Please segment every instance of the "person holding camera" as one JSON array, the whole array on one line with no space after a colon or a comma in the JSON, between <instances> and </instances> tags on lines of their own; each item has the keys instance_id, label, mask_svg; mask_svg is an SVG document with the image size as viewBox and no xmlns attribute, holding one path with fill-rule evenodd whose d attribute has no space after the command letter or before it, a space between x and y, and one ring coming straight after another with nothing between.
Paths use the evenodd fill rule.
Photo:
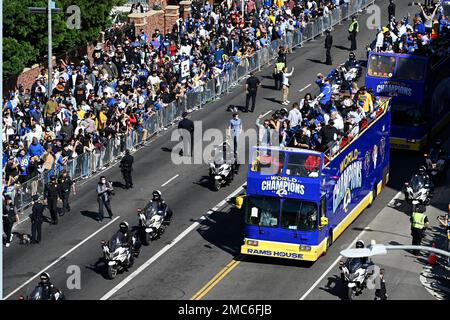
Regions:
<instances>
[{"instance_id":1,"label":"person holding camera","mask_svg":"<svg viewBox=\"0 0 450 320\"><path fill-rule=\"evenodd\" d=\"M114 190L111 182L107 181L106 177L102 176L97 186L97 198L99 206L99 213L97 221L99 222L103 221L104 216L103 212L104 212L103 206L107 209L109 216L109 218L112 218L113 214L111 208L110 199L113 194L114 196Z\"/></svg>"}]
</instances>

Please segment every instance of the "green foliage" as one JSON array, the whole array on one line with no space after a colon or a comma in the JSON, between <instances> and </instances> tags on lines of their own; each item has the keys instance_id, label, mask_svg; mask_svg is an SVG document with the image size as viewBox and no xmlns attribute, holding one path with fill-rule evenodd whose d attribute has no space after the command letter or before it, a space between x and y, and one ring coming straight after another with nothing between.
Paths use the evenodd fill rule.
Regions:
<instances>
[{"instance_id":1,"label":"green foliage","mask_svg":"<svg viewBox=\"0 0 450 320\"><path fill-rule=\"evenodd\" d=\"M19 74L25 67L37 62L42 62L47 54L47 14L32 14L28 13L28 7L47 7L47 0L3 0L3 34L5 42L4 55L4 78ZM53 15L52 20L53 54L57 55L83 45L98 38L100 32L111 26L110 14L112 7L124 4L127 0L56 0L56 6L62 9L62 13ZM65 12L70 5L76 5L80 8L81 16L81 29L68 29L66 21L71 16Z\"/></svg>"}]
</instances>

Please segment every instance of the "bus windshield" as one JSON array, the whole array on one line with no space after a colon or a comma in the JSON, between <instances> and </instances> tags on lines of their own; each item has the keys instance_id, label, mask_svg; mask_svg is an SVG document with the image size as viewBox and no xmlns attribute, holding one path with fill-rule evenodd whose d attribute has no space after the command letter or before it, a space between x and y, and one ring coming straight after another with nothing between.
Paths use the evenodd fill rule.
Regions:
<instances>
[{"instance_id":1,"label":"bus windshield","mask_svg":"<svg viewBox=\"0 0 450 320\"><path fill-rule=\"evenodd\" d=\"M397 70L396 79L405 80L416 81L420 81L424 80L425 61L421 59L405 58L398 58L398 63Z\"/></svg>"},{"instance_id":2,"label":"bus windshield","mask_svg":"<svg viewBox=\"0 0 450 320\"><path fill-rule=\"evenodd\" d=\"M287 199L283 201L282 210L281 222L282 228L287 229L305 231L312 231L317 229L317 207L315 203L291 199Z\"/></svg>"},{"instance_id":3,"label":"bus windshield","mask_svg":"<svg viewBox=\"0 0 450 320\"><path fill-rule=\"evenodd\" d=\"M396 61L395 57L390 56L376 55L371 55L368 68L368 75L371 76L376 77L389 78L393 77L395 69L395 65Z\"/></svg>"},{"instance_id":4,"label":"bus windshield","mask_svg":"<svg viewBox=\"0 0 450 320\"><path fill-rule=\"evenodd\" d=\"M392 123L398 125L403 125L420 124L425 121L424 117L420 109L421 109L419 104L409 102L397 101L392 101Z\"/></svg>"},{"instance_id":5,"label":"bus windshield","mask_svg":"<svg viewBox=\"0 0 450 320\"><path fill-rule=\"evenodd\" d=\"M248 202L246 218L246 223L252 225L256 225L266 227L278 227L278 222L280 207L280 200L276 198L268 197L249 197Z\"/></svg>"}]
</instances>

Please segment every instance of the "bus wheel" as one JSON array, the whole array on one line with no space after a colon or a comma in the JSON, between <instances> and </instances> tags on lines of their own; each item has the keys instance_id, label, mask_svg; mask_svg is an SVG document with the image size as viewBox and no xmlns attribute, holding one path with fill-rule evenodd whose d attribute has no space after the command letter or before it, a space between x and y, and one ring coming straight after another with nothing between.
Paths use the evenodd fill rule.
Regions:
<instances>
[{"instance_id":1,"label":"bus wheel","mask_svg":"<svg viewBox=\"0 0 450 320\"><path fill-rule=\"evenodd\" d=\"M375 184L372 191L372 199L368 206L370 208L373 204L375 200L377 197L377 188Z\"/></svg>"},{"instance_id":2,"label":"bus wheel","mask_svg":"<svg viewBox=\"0 0 450 320\"><path fill-rule=\"evenodd\" d=\"M330 230L327 238L326 247L324 253L323 251L323 255L324 257L327 253L333 242L332 235L332 230Z\"/></svg>"}]
</instances>

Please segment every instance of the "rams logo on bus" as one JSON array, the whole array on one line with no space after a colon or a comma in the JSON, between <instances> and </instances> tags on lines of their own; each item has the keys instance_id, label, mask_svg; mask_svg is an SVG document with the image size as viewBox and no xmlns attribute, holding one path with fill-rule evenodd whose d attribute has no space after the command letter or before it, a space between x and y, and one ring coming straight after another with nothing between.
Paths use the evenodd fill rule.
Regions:
<instances>
[{"instance_id":1,"label":"rams logo on bus","mask_svg":"<svg viewBox=\"0 0 450 320\"><path fill-rule=\"evenodd\" d=\"M368 150L365 155L364 165L365 173L366 177L368 177L370 168L371 156L371 152Z\"/></svg>"},{"instance_id":2,"label":"rams logo on bus","mask_svg":"<svg viewBox=\"0 0 450 320\"><path fill-rule=\"evenodd\" d=\"M343 207L345 212L348 212L348 207L351 202L351 190L348 188L345 194L343 202Z\"/></svg>"},{"instance_id":3,"label":"rams logo on bus","mask_svg":"<svg viewBox=\"0 0 450 320\"><path fill-rule=\"evenodd\" d=\"M356 149L347 155L341 163L340 168L340 175L334 187L333 192L333 213L335 213L340 204L343 202L344 211L349 209L347 209L351 202L351 191L361 187L362 185L362 168L363 164L361 160L359 160L359 151Z\"/></svg>"},{"instance_id":4,"label":"rams logo on bus","mask_svg":"<svg viewBox=\"0 0 450 320\"><path fill-rule=\"evenodd\" d=\"M385 156L386 141L387 140L383 137L380 142L380 150L381 162L384 162Z\"/></svg>"},{"instance_id":5,"label":"rams logo on bus","mask_svg":"<svg viewBox=\"0 0 450 320\"><path fill-rule=\"evenodd\" d=\"M376 168L378 155L378 149L377 145L374 145L372 157L374 165L374 169Z\"/></svg>"}]
</instances>

